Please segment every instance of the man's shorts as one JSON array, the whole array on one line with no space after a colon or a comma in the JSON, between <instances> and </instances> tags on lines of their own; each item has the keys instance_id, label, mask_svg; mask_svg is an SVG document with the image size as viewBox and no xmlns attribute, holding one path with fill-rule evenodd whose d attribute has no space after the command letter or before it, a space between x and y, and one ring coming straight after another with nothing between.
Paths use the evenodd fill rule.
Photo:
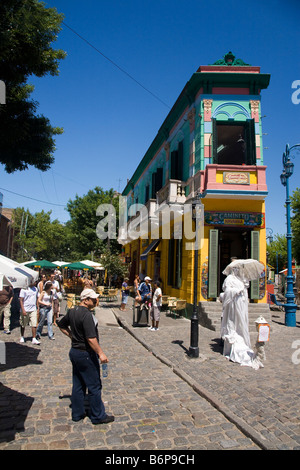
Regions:
<instances>
[{"instance_id":1,"label":"man's shorts","mask_svg":"<svg viewBox=\"0 0 300 470\"><path fill-rule=\"evenodd\" d=\"M122 295L122 302L123 304L127 304L128 298L130 296L126 295Z\"/></svg>"},{"instance_id":2,"label":"man's shorts","mask_svg":"<svg viewBox=\"0 0 300 470\"><path fill-rule=\"evenodd\" d=\"M20 312L20 326L24 328L29 325L30 326L34 328L37 327L38 322L37 319L37 310L34 311L25 313L27 314L25 315L22 314L24 313Z\"/></svg>"},{"instance_id":3,"label":"man's shorts","mask_svg":"<svg viewBox=\"0 0 300 470\"><path fill-rule=\"evenodd\" d=\"M54 299L53 302L53 313L56 314L59 312L59 301L58 299Z\"/></svg>"},{"instance_id":4,"label":"man's shorts","mask_svg":"<svg viewBox=\"0 0 300 470\"><path fill-rule=\"evenodd\" d=\"M151 319L154 319L154 321L158 321L160 320L161 306L156 306L151 309L150 315Z\"/></svg>"}]
</instances>

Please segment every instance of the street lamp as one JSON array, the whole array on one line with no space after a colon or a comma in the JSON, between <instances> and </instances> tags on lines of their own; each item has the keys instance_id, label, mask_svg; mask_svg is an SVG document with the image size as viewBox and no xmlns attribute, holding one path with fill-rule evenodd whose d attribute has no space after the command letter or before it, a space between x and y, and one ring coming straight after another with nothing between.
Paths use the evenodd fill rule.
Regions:
<instances>
[{"instance_id":1,"label":"street lamp","mask_svg":"<svg viewBox=\"0 0 300 470\"><path fill-rule=\"evenodd\" d=\"M194 257L194 291L193 308L193 312L191 318L191 333L190 338L189 357L194 358L199 358L199 350L198 341L199 331L198 326L199 322L198 311L198 298L197 294L198 288L198 260L199 248L201 241L199 237L200 231L200 227L201 221L203 222L204 207L200 199L200 194L197 194L196 198L193 203L193 218L195 221L195 234Z\"/></svg>"},{"instance_id":2,"label":"street lamp","mask_svg":"<svg viewBox=\"0 0 300 470\"><path fill-rule=\"evenodd\" d=\"M290 152L294 149L300 146L300 144L296 144L290 148L288 144L286 146L286 150L283 154L283 171L280 177L282 185L286 187L286 208L287 230L286 239L287 237L287 256L288 270L287 281L286 302L283 306L285 310L285 325L287 326L296 327L296 314L297 306L294 302L295 297L293 289L292 259L292 245L291 241L292 237L291 231L290 210L289 182L289 178L293 175L294 165L290 160Z\"/></svg>"}]
</instances>

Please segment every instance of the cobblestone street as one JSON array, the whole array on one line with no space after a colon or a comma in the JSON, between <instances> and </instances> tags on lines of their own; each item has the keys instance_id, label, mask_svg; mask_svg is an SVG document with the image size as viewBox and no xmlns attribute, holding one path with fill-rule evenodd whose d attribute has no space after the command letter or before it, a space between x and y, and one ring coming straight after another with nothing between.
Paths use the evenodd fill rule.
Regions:
<instances>
[{"instance_id":1,"label":"cobblestone street","mask_svg":"<svg viewBox=\"0 0 300 470\"><path fill-rule=\"evenodd\" d=\"M115 421L110 424L94 426L87 417L80 423L72 423L70 410L71 376L71 366L68 356L70 342L56 327L54 341L49 341L46 335L42 337L40 346L32 345L29 337L25 344L19 344L19 329L15 328L9 337L1 333L1 339L6 342L6 365L1 365L0 412L0 449L37 450L97 449L116 450L183 450L226 449L299 448L300 439L299 422L299 365L291 364L291 341L299 336L299 328L287 328L273 322L272 339L267 348L267 361L264 369L257 371L228 362L220 353L216 341L212 341L216 333L200 327L200 359L187 359L186 350L189 345L190 320L182 319L175 320L164 315L159 332L152 332L145 328L131 328L131 308L121 313L116 306L107 305L96 310L99 321L109 315L108 319L100 325L100 336L101 344L109 359L109 377L103 380L103 398L108 413L115 414ZM114 319L117 315L122 328ZM285 354L289 361L284 365Z\"/></svg>"}]
</instances>

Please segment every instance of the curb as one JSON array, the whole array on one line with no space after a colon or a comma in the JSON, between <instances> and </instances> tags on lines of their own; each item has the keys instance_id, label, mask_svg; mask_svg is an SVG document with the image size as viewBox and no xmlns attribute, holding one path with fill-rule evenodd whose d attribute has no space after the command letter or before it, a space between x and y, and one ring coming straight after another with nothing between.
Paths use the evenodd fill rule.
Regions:
<instances>
[{"instance_id":1,"label":"curb","mask_svg":"<svg viewBox=\"0 0 300 470\"><path fill-rule=\"evenodd\" d=\"M272 443L268 441L261 435L251 427L243 420L237 416L221 401L215 397L208 391L179 368L175 365L167 358L160 354L159 352L152 348L143 340L136 335L134 330L124 319L119 316L112 307L112 311L121 327L134 337L141 345L150 352L159 360L170 368L171 368L173 372L183 380L190 386L191 386L196 393L206 400L221 413L242 432L263 450L277 450L278 446L282 444L279 440L276 446L275 442Z\"/></svg>"}]
</instances>

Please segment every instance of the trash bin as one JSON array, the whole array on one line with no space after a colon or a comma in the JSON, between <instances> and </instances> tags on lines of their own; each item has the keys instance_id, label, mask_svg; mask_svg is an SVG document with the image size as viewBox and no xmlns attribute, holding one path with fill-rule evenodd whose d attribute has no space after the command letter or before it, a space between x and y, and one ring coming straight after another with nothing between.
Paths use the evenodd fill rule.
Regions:
<instances>
[{"instance_id":1,"label":"trash bin","mask_svg":"<svg viewBox=\"0 0 300 470\"><path fill-rule=\"evenodd\" d=\"M133 304L133 325L131 326L138 327L146 327L148 326L149 316L149 311L144 305L141 310L140 306L136 307Z\"/></svg>"}]
</instances>

